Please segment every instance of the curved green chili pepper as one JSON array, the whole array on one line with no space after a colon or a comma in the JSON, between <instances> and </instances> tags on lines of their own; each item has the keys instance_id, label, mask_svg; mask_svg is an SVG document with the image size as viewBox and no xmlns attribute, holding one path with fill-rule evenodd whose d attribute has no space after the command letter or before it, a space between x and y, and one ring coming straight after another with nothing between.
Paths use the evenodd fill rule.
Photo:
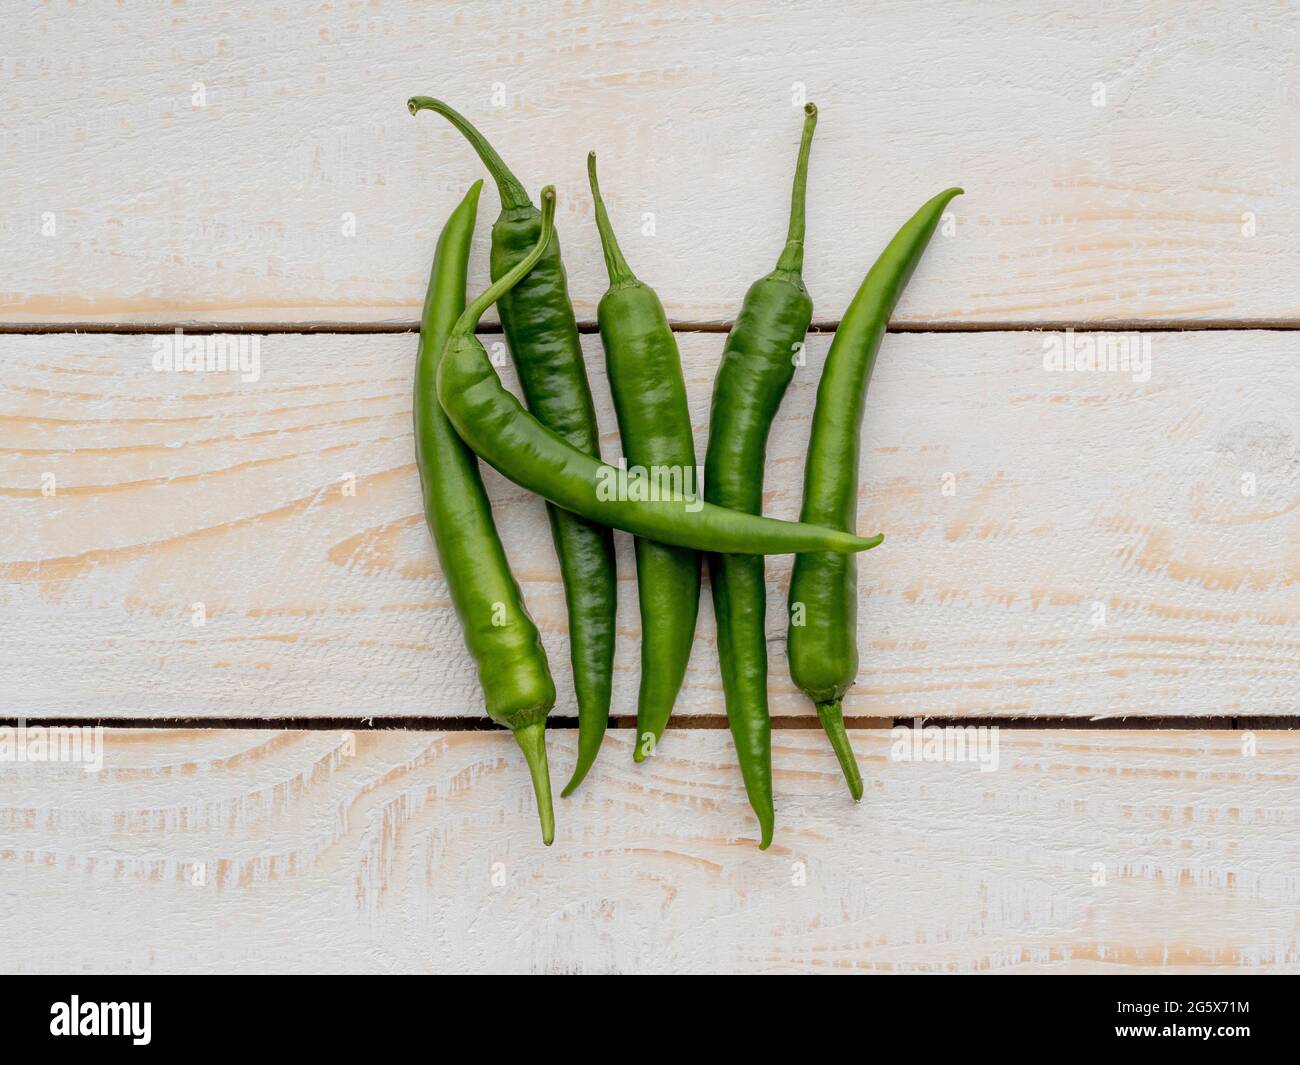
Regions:
<instances>
[{"instance_id":1,"label":"curved green chili pepper","mask_svg":"<svg viewBox=\"0 0 1300 1065\"><path fill-rule=\"evenodd\" d=\"M657 294L635 276L624 258L610 223L597 180L595 152L588 155L588 176L610 286L599 303L597 316L625 459L629 464L678 476L682 484L698 492L693 433L676 339ZM637 537L634 543L642 634L641 667L634 760L640 762L654 749L667 723L685 677L697 620L701 579L699 553Z\"/></svg>"},{"instance_id":2,"label":"curved green chili pepper","mask_svg":"<svg viewBox=\"0 0 1300 1065\"><path fill-rule=\"evenodd\" d=\"M536 626L529 616L498 535L474 455L458 437L436 399L435 380L441 355L452 326L464 309L467 266L482 181L476 182L450 217L439 238L423 310L414 389L414 419L416 450L427 522L434 539L444 575L469 650L476 664L489 718L510 728L526 757L534 785L544 843L551 844L555 831L545 744L544 723L557 695Z\"/></svg>"},{"instance_id":3,"label":"curved green chili pepper","mask_svg":"<svg viewBox=\"0 0 1300 1065\"><path fill-rule=\"evenodd\" d=\"M867 386L888 319L938 225L946 205L963 190L952 187L930 200L897 232L868 273L837 329L820 379L805 469L802 520L844 529L855 527L858 486L859 442ZM862 779L844 727L841 701L857 674L857 571L853 558L817 552L795 559L789 595L791 618L788 641L791 675L796 685L813 700L855 800L862 798Z\"/></svg>"},{"instance_id":4,"label":"curved green chili pepper","mask_svg":"<svg viewBox=\"0 0 1300 1065\"><path fill-rule=\"evenodd\" d=\"M845 531L751 515L708 504L635 470L622 470L591 458L539 423L500 382L483 347L471 332L487 306L531 265L532 253L465 310L449 337L437 374L437 396L459 436L483 459L509 479L560 506L605 525L662 542L699 550L733 553L773 554L809 551L861 551L877 545L881 538L864 539ZM543 189L543 235L549 237L545 222L554 212L554 188Z\"/></svg>"},{"instance_id":5,"label":"curved green chili pepper","mask_svg":"<svg viewBox=\"0 0 1300 1065\"><path fill-rule=\"evenodd\" d=\"M814 104L805 107L805 119L793 186L787 239L774 271L752 284L725 345L714 386L705 470L705 498L711 502L754 514L761 513L766 444L773 418L790 382L812 318L813 306L801 276L804 248L807 169L817 114ZM772 840L774 821L771 757L771 722L768 708L765 575L763 557L711 554L708 558L717 626L719 658L728 720L748 796L761 827L760 849L766 849Z\"/></svg>"},{"instance_id":6,"label":"curved green chili pepper","mask_svg":"<svg viewBox=\"0 0 1300 1065\"><path fill-rule=\"evenodd\" d=\"M556 233L530 273L497 301L502 327L517 368L525 403L538 420L579 450L599 459L598 429L574 312L569 298L559 239ZM572 667L579 720L578 761L572 778L561 794L567 796L581 782L598 754L609 719L616 626L616 575L613 537L609 529L549 504L547 511L566 595ZM492 228L490 268L492 280L500 279L531 252L541 231L541 216L523 187L482 134L465 118L440 100L416 96L407 102L411 113L429 109L447 118L474 148L497 185L502 210Z\"/></svg>"}]
</instances>

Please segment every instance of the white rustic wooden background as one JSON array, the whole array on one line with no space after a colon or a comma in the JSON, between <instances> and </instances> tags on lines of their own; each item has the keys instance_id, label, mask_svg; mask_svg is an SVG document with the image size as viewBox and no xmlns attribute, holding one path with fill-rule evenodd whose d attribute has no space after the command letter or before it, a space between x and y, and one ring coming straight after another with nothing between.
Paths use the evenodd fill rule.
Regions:
<instances>
[{"instance_id":1,"label":"white rustic wooden background","mask_svg":"<svg viewBox=\"0 0 1300 1065\"><path fill-rule=\"evenodd\" d=\"M0 664L5 720L106 722L105 769L0 762L0 966L13 971L1300 971L1300 942L1300 611L1300 11L1295 3L695 3L435 4L376 0L343 4L47 3L8 13L0 69ZM810 183L808 280L819 325L772 434L766 506L777 517L797 514L803 445L829 334L875 252L918 204L946 185L966 187L902 301L869 392L858 525L888 539L862 562L862 673L847 703L868 792L856 807L785 666L781 625L788 558L769 566L779 831L770 852L758 852L723 717L708 596L677 723L652 761L631 765L638 631L629 544L623 537L616 724L588 784L559 806L556 845L539 845L526 773L507 735L482 729L479 696L420 511L409 421L415 323L438 228L481 166L443 120L404 109L413 92L444 96L482 125L530 188L554 181L575 307L586 325L605 286L583 167L587 149L600 149L606 195L630 261L662 295L679 336L700 447L723 334L749 282L770 268L780 245L804 93L821 108ZM562 596L540 502L489 473L501 529L561 687L549 751L557 784L568 775L575 737ZM260 379L153 373L154 338L179 326L252 334L260 344ZM893 759L889 725L914 720L1002 723L998 769ZM1064 330L1135 332L1151 352L1150 373L1048 373L1043 345ZM597 336L584 337L608 458L619 450ZM492 193L485 193L471 288L483 285Z\"/></svg>"}]
</instances>

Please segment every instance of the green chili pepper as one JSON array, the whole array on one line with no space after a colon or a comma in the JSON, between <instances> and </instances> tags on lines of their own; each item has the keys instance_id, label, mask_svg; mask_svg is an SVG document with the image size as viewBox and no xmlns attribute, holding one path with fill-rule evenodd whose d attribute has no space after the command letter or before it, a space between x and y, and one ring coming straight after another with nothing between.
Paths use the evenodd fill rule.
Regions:
<instances>
[{"instance_id":1,"label":"green chili pepper","mask_svg":"<svg viewBox=\"0 0 1300 1065\"><path fill-rule=\"evenodd\" d=\"M531 272L498 301L498 310L528 408L540 422L587 455L599 458L598 428L557 233ZM549 504L547 510L567 600L572 668L579 715L578 763L562 794L567 796L582 781L598 754L609 719L616 626L616 574L613 539L609 529ZM531 251L541 230L540 214L523 187L482 134L462 116L440 100L416 96L407 102L412 114L427 108L447 118L473 147L497 185L502 209L493 227L489 270L494 281L503 277Z\"/></svg>"},{"instance_id":2,"label":"green chili pepper","mask_svg":"<svg viewBox=\"0 0 1300 1065\"><path fill-rule=\"evenodd\" d=\"M676 339L657 294L633 274L618 245L598 186L595 152L588 155L588 176L595 207L595 215L610 284L599 304L597 315L625 461L698 492L693 433ZM634 760L640 762L652 751L666 726L686 673L698 615L701 558L696 551L639 538L634 541L642 632L641 667Z\"/></svg>"},{"instance_id":3,"label":"green chili pepper","mask_svg":"<svg viewBox=\"0 0 1300 1065\"><path fill-rule=\"evenodd\" d=\"M492 300L525 273L535 257L531 254L465 310L449 337L437 374L438 399L460 437L481 457L510 480L564 508L602 524L654 540L702 551L773 554L807 551L860 551L875 546L881 538L864 539L845 531L751 515L716 506L662 486L647 475L602 463L571 445L528 413L501 383L481 343L472 334L478 320ZM549 221L554 213L554 188L549 186L542 193L543 238L550 239ZM533 249L540 257L544 242Z\"/></svg>"},{"instance_id":4,"label":"green chili pepper","mask_svg":"<svg viewBox=\"0 0 1300 1065\"><path fill-rule=\"evenodd\" d=\"M807 107L793 187L787 240L774 270L750 286L725 346L714 386L704 484L708 501L754 514L761 513L766 444L773 419L790 382L812 317L813 305L802 279L807 168L818 113L811 102ZM768 709L765 574L762 556L708 555L718 637L718 648L727 715L749 800L761 829L760 849L767 849L772 839L774 823L771 757L771 723Z\"/></svg>"},{"instance_id":5,"label":"green chili pepper","mask_svg":"<svg viewBox=\"0 0 1300 1065\"><path fill-rule=\"evenodd\" d=\"M464 309L467 266L482 181L476 182L450 217L439 238L423 310L414 389L415 441L427 522L435 541L443 572L469 650L476 664L490 719L511 729L527 760L535 791L544 844L550 845L555 833L545 742L545 721L557 695L538 632L528 613L498 535L474 455L458 437L436 399L435 380L442 351L452 327Z\"/></svg>"},{"instance_id":6,"label":"green chili pepper","mask_svg":"<svg viewBox=\"0 0 1300 1065\"><path fill-rule=\"evenodd\" d=\"M837 329L820 379L805 469L802 520L844 529L855 527L859 458L859 442L867 385L890 315L938 225L946 205L963 190L952 187L929 201L897 232L868 273ZM844 726L841 701L857 674L857 571L853 558L822 553L800 555L795 561L789 595L791 620L788 642L791 675L796 685L816 703L818 715L835 751L854 800L862 798L862 781Z\"/></svg>"}]
</instances>

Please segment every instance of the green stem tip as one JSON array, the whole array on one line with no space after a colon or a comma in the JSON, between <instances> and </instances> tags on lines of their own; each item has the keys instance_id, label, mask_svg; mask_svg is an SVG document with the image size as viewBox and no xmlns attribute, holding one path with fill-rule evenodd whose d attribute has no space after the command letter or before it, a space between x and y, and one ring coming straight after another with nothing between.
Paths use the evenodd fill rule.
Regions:
<instances>
[{"instance_id":1,"label":"green stem tip","mask_svg":"<svg viewBox=\"0 0 1300 1065\"><path fill-rule=\"evenodd\" d=\"M491 285L467 306L453 327L451 336L469 336L474 332L482 315L493 304L529 273L544 253L553 236L556 199L554 187L548 185L542 189L541 228L538 241L527 255L508 272Z\"/></svg>"},{"instance_id":2,"label":"green stem tip","mask_svg":"<svg viewBox=\"0 0 1300 1065\"><path fill-rule=\"evenodd\" d=\"M635 276L624 258L612 228L598 183L595 151L590 151L588 157L588 171L589 183L594 203L596 221L611 287L636 280Z\"/></svg>"},{"instance_id":3,"label":"green stem tip","mask_svg":"<svg viewBox=\"0 0 1300 1065\"><path fill-rule=\"evenodd\" d=\"M427 96L413 96L407 100L407 108L413 116L422 110L431 110L447 119L464 137L477 154L496 184L503 210L530 206L531 202L523 186L504 162L492 146L473 124L444 102Z\"/></svg>"},{"instance_id":4,"label":"green stem tip","mask_svg":"<svg viewBox=\"0 0 1300 1065\"><path fill-rule=\"evenodd\" d=\"M533 784L544 844L550 846L554 838L554 815L548 763L545 742L545 722L538 722L514 731L514 736L526 759Z\"/></svg>"},{"instance_id":5,"label":"green stem tip","mask_svg":"<svg viewBox=\"0 0 1300 1065\"><path fill-rule=\"evenodd\" d=\"M807 175L812 142L818 114L816 105L810 102L804 106L805 118L792 189L787 241L779 258L776 270L797 273L801 272L804 258Z\"/></svg>"},{"instance_id":6,"label":"green stem tip","mask_svg":"<svg viewBox=\"0 0 1300 1065\"><path fill-rule=\"evenodd\" d=\"M841 699L816 704L818 716L834 750L854 801L860 801L863 793L863 783L843 721Z\"/></svg>"}]
</instances>

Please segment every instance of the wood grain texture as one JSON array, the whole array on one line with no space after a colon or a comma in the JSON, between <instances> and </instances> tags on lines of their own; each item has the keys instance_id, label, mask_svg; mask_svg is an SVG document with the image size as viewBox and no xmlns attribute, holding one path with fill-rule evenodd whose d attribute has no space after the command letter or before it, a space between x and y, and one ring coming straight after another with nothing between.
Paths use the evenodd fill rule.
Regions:
<instances>
[{"instance_id":1,"label":"wood grain texture","mask_svg":"<svg viewBox=\"0 0 1300 1065\"><path fill-rule=\"evenodd\" d=\"M431 115L412 120L403 104L415 92L447 97L485 127L531 190L554 181L576 307L589 320L605 287L583 168L586 151L599 148L606 196L629 258L679 322L729 321L750 281L770 269L781 244L800 119L798 84L822 109L810 180L808 283L821 321L836 321L875 253L916 206L945 186L964 184L951 239L938 239L899 308L900 321L1084 321L1106 319L1267 319L1300 317L1295 287L1278 283L1300 273L1300 39L1294 5L1267 1L1086 6L964 3L692 3L685 0L521 6L374 1L368 4L188 5L37 5L7 18L0 98L0 322L409 321L418 315L437 227L481 168L455 132ZM485 225L476 250L476 283L486 267Z\"/></svg>"},{"instance_id":2,"label":"wood grain texture","mask_svg":"<svg viewBox=\"0 0 1300 1065\"><path fill-rule=\"evenodd\" d=\"M104 770L94 775L68 765L5 765L0 786L0 964L9 972L74 971L521 971L1225 972L1300 971L1300 819L1295 806L1300 740L1295 733L1001 732L996 772L958 763L895 761L889 732L854 732L868 790L860 806L849 801L825 738L812 730L777 733L778 830L770 852L757 851L728 734L711 729L673 733L644 767L631 764L631 733L612 731L595 775L559 809L557 843L548 850L538 841L529 786L520 756L506 733L240 732L108 732ZM573 764L572 732L550 736L554 772Z\"/></svg>"},{"instance_id":3,"label":"wood grain texture","mask_svg":"<svg viewBox=\"0 0 1300 1065\"><path fill-rule=\"evenodd\" d=\"M889 335L868 396L858 527L888 538L860 562L862 668L845 713L866 717L985 715L1082 717L1293 714L1300 710L1300 362L1296 332L1154 333L1148 381L1123 373L1047 373L1039 333ZM252 718L481 714L481 698L422 518L409 421L414 336L271 336L260 338L261 378L152 372L150 336L0 337L0 497L6 533L0 552L0 661L10 713L36 715ZM560 689L557 714L574 714L562 592L541 501L488 471L487 479L506 547L542 631ZM797 517L805 442L828 337L816 335L777 419L769 449L766 512ZM634 715L639 632L630 542L620 534L620 627L614 713ZM769 563L772 712L807 715L810 704L790 686L783 653L789 557ZM704 453L708 398L724 338L719 334L682 334L681 345L699 455ZM723 713L708 595L679 714ZM620 453L598 339L585 338L607 459Z\"/></svg>"}]
</instances>

